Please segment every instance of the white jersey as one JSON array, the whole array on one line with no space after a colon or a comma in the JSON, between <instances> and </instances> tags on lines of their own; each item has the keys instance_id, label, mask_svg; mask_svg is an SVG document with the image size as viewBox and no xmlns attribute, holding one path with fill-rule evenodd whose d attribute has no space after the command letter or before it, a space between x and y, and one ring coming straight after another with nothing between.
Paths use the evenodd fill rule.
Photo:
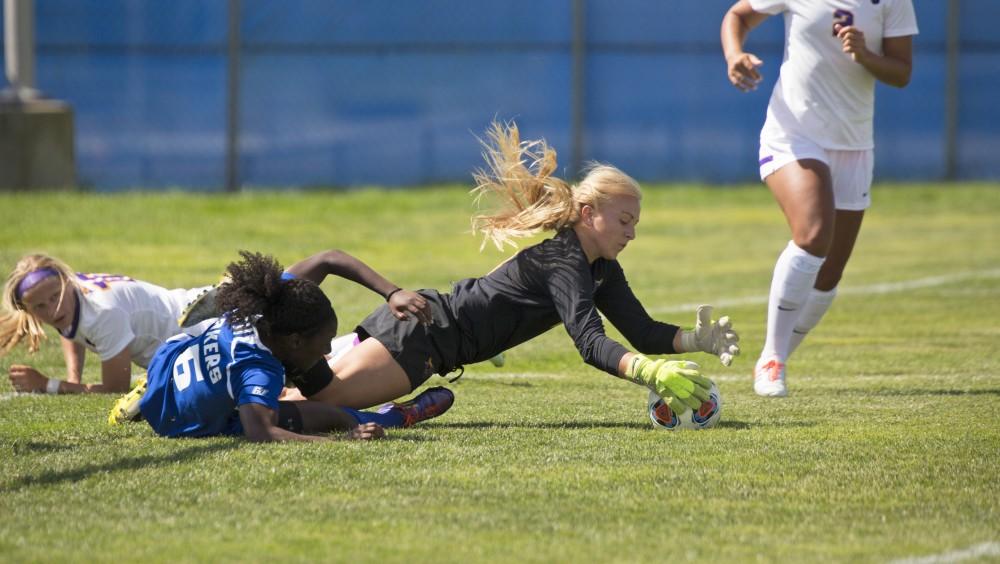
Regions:
<instances>
[{"instance_id":1,"label":"white jersey","mask_svg":"<svg viewBox=\"0 0 1000 564\"><path fill-rule=\"evenodd\" d=\"M170 290L121 275L76 273L80 289L77 293L77 308L72 326L62 336L82 345L99 356L102 361L107 361L128 347L134 363L146 368L157 348L170 338L183 332L176 322L186 304L201 292L203 288ZM200 326L185 331L201 330Z\"/></svg>"},{"instance_id":2,"label":"white jersey","mask_svg":"<svg viewBox=\"0 0 1000 564\"><path fill-rule=\"evenodd\" d=\"M784 12L785 32L785 49L779 77L771 96L761 138L787 142L797 137L805 137L825 149L842 150L864 150L873 148L874 76L842 50L842 43L833 32L834 24L855 26L863 32L868 50L881 55L883 38L916 35L918 31L912 0L749 0L754 11L773 15Z\"/></svg>"}]
</instances>

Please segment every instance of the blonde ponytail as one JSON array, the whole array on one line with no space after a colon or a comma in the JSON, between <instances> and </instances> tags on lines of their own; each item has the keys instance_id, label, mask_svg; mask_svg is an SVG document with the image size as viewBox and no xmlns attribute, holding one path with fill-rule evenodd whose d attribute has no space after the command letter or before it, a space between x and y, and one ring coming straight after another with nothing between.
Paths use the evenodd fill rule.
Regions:
<instances>
[{"instance_id":1,"label":"blonde ponytail","mask_svg":"<svg viewBox=\"0 0 1000 564\"><path fill-rule=\"evenodd\" d=\"M522 142L516 124L502 124L494 122L487 132L488 141L483 143L485 149L483 154L488 166L487 170L479 169L474 174L476 186L473 190L477 207L481 207L484 199L499 201L498 208L491 213L478 214L472 217L473 234L483 232L484 238L481 248L489 241L502 251L505 244L517 247L514 239L530 236L542 231L556 231L572 226L579 220L581 206L590 205L596 209L613 196L628 195L641 199L641 191L636 181L613 166L593 164L588 167L585 178L575 187L552 175L557 169L556 152L542 140Z\"/></svg>"},{"instance_id":2,"label":"blonde ponytail","mask_svg":"<svg viewBox=\"0 0 1000 564\"><path fill-rule=\"evenodd\" d=\"M5 355L27 337L27 345L30 353L37 352L41 341L46 338L42 322L25 310L17 295L17 287L28 274L47 267L57 272L62 283L62 297L67 290L77 286L73 272L66 264L52 257L37 254L24 256L17 264L4 285L2 299L3 313L0 317L0 355Z\"/></svg>"}]
</instances>

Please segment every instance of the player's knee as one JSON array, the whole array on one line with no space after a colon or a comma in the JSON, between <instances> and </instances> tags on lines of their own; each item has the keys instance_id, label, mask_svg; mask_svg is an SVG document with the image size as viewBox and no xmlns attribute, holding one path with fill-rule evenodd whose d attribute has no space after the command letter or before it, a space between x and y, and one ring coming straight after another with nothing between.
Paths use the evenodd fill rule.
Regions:
<instances>
[{"instance_id":1,"label":"player's knee","mask_svg":"<svg viewBox=\"0 0 1000 564\"><path fill-rule=\"evenodd\" d=\"M825 257L829 252L833 238L833 230L822 225L814 225L801 230L793 235L793 239L796 245L810 254L819 257Z\"/></svg>"}]
</instances>

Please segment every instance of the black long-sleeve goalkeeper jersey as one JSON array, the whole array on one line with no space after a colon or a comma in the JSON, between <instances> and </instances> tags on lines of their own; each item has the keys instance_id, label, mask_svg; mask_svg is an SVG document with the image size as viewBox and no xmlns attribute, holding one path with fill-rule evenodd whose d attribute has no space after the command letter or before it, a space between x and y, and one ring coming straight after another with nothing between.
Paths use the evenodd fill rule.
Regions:
<instances>
[{"instance_id":1,"label":"black long-sleeve goalkeeper jersey","mask_svg":"<svg viewBox=\"0 0 1000 564\"><path fill-rule=\"evenodd\" d=\"M653 320L632 292L618 261L600 258L590 265L573 229L565 229L552 238L521 251L486 276L462 280L455 284L450 295L444 295L461 336L460 364L482 361L539 335L562 322L585 362L616 376L620 360L627 351L624 346L606 336L600 312L612 323L639 352L650 354L674 353L673 340L679 327Z\"/></svg>"}]
</instances>

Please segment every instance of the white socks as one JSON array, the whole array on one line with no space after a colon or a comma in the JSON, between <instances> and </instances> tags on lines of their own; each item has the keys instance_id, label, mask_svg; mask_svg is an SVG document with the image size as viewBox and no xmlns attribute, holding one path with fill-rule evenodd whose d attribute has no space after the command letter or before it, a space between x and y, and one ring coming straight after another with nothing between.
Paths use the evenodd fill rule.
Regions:
<instances>
[{"instance_id":1,"label":"white socks","mask_svg":"<svg viewBox=\"0 0 1000 564\"><path fill-rule=\"evenodd\" d=\"M788 357L793 353L805 337L808 332L816 326L830 307L837 293L837 288L835 287L828 291L822 291L814 288L810 293L807 301L794 327L791 337L788 350Z\"/></svg>"},{"instance_id":2,"label":"white socks","mask_svg":"<svg viewBox=\"0 0 1000 564\"><path fill-rule=\"evenodd\" d=\"M776 358L780 362L784 363L790 353L790 343L793 331L805 305L815 282L817 274L825 259L820 257L813 256L790 241L776 262L769 298L766 341L761 355L762 359Z\"/></svg>"}]
</instances>

